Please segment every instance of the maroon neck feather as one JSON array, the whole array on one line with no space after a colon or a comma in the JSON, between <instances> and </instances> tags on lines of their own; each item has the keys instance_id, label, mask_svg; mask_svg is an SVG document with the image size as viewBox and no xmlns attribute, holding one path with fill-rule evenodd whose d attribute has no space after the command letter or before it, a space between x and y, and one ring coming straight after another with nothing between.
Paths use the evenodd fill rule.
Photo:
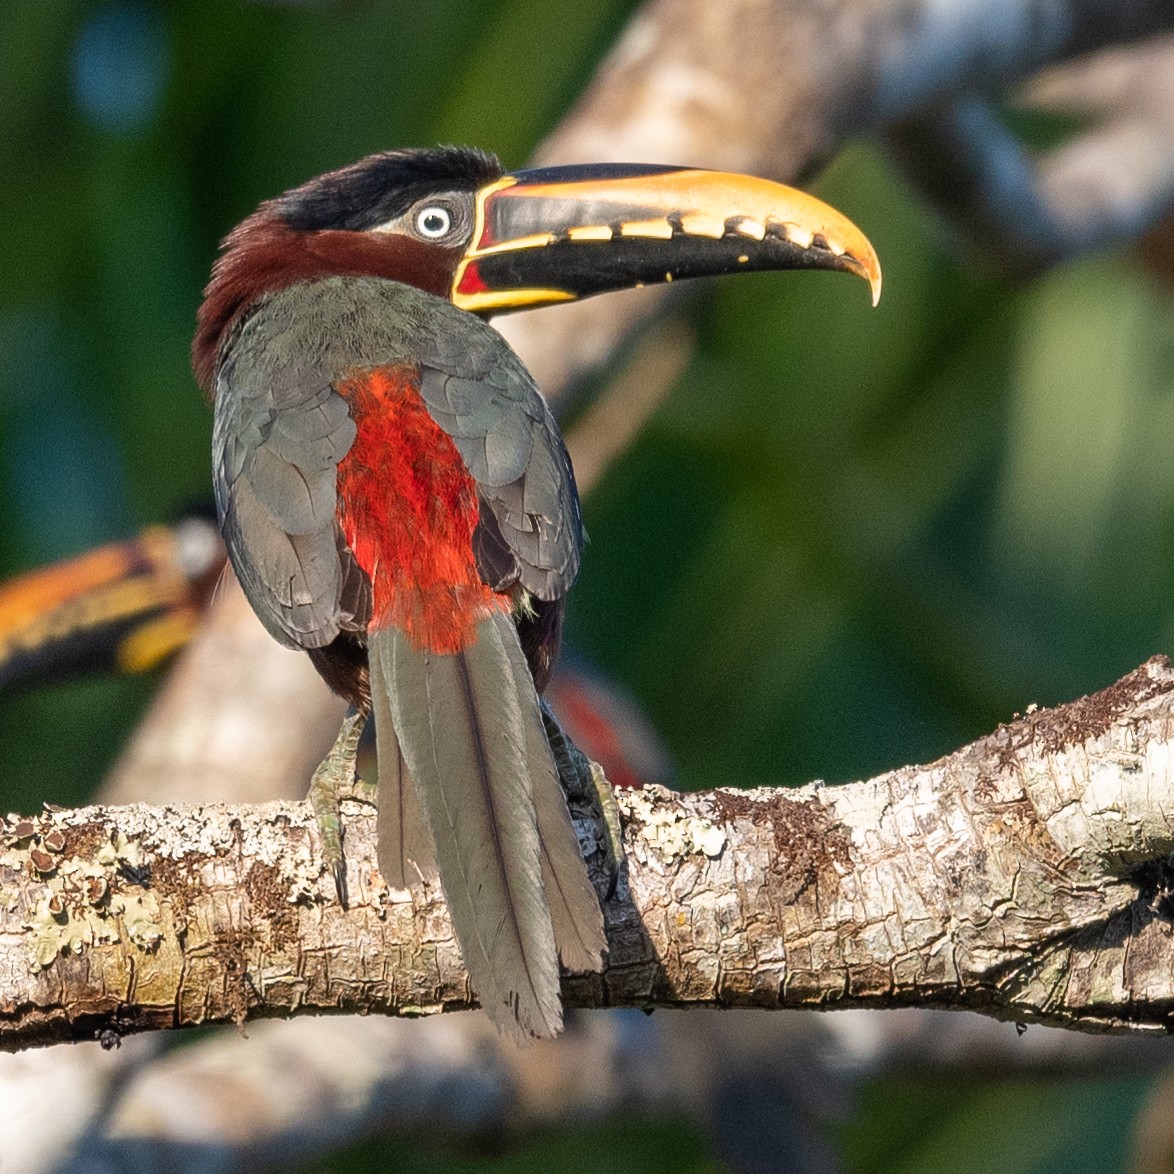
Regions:
<instances>
[{"instance_id":1,"label":"maroon neck feather","mask_svg":"<svg viewBox=\"0 0 1174 1174\"><path fill-rule=\"evenodd\" d=\"M340 230L294 231L271 206L264 205L226 237L197 315L197 327L192 346L192 366L198 382L207 394L213 394L213 381L222 343L237 318L263 297L294 284L335 276L374 276L402 282L445 298L461 251L441 248L397 234Z\"/></svg>"}]
</instances>

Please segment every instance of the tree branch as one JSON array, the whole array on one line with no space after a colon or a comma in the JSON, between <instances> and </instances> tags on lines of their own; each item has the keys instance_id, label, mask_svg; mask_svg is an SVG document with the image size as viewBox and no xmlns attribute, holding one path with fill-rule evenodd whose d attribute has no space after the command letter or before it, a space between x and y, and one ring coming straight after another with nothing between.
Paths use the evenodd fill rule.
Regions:
<instances>
[{"instance_id":1,"label":"tree branch","mask_svg":"<svg viewBox=\"0 0 1174 1174\"><path fill-rule=\"evenodd\" d=\"M1033 711L940 761L844 786L677 794L657 788L621 793L629 869L616 899L606 905L611 958L603 976L570 976L563 985L569 1006L940 1006L1095 1030L1168 1029L1174 994L1170 853L1174 848L1174 669L1159 657L1099 694L1050 710ZM307 805L88 808L8 821L0 864L0 1041L5 1048L139 1030L329 1011L372 1011L411 1015L472 1006L470 990L439 890L388 891L373 867L374 819L357 801L346 812L352 907L345 912L330 898Z\"/></svg>"}]
</instances>

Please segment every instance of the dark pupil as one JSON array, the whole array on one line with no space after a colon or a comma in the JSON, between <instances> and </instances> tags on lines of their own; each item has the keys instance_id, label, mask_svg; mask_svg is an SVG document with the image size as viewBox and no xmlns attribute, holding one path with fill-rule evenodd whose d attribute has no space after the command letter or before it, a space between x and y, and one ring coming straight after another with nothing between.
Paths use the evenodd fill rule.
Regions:
<instances>
[{"instance_id":1,"label":"dark pupil","mask_svg":"<svg viewBox=\"0 0 1174 1174\"><path fill-rule=\"evenodd\" d=\"M425 231L432 233L437 233L445 230L445 222L443 216L437 213L432 213L425 216L424 221L424 225Z\"/></svg>"}]
</instances>

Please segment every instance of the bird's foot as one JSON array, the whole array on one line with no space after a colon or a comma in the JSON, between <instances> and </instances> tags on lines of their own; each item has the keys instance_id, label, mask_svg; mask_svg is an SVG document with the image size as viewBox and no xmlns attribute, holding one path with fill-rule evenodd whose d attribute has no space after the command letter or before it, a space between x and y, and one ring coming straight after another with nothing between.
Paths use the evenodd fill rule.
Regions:
<instances>
[{"instance_id":1,"label":"bird's foot","mask_svg":"<svg viewBox=\"0 0 1174 1174\"><path fill-rule=\"evenodd\" d=\"M332 748L312 776L308 798L313 808L322 843L324 860L333 878L340 905L347 907L346 867L342 841L343 833L339 805L340 796L354 788L358 745L366 720L366 714L353 709L347 713Z\"/></svg>"},{"instance_id":2,"label":"bird's foot","mask_svg":"<svg viewBox=\"0 0 1174 1174\"><path fill-rule=\"evenodd\" d=\"M597 842L608 878L606 900L614 896L624 858L620 812L612 788L600 766L588 759L564 731L552 709L544 699L540 699L543 721L561 782L569 800L591 808L601 820L602 833Z\"/></svg>"}]
</instances>

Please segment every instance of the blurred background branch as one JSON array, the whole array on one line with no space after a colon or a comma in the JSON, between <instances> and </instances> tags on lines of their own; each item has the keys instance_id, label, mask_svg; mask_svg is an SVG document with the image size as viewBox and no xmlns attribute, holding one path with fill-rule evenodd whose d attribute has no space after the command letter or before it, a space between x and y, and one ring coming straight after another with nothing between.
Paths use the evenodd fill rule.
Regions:
<instances>
[{"instance_id":1,"label":"blurred background branch","mask_svg":"<svg viewBox=\"0 0 1174 1174\"><path fill-rule=\"evenodd\" d=\"M0 54L6 289L0 293L0 570L10 574L176 513L208 491L207 418L185 369L192 314L218 237L265 196L373 149L456 139L498 149L508 160L659 159L815 179L871 235L886 267L886 295L878 312L819 278L729 283L664 306L649 290L503 323L535 373L569 414L631 368L645 396L609 400L628 411L577 456L601 476L585 504L592 543L571 612L572 641L643 703L678 762L681 781L845 779L944 753L1024 707L1090 692L1171 643L1174 515L1170 187L1169 4L1006 0L981 6L866 0L828 5L601 1L550 14L538 1L284 5L75 2L10 13ZM1036 1039L952 1021L914 1032L902 1018L853 1019L803 1025L795 1061L727 1096L715 1064L742 1071L718 1046L693 1051L700 1075L677 1103L714 1125L724 1157L752 1170L752 1130L720 1131L737 1106L761 1105L800 1168L949 1169L963 1152L984 1168L1091 1170L1119 1167L1156 1058L1111 1065L1089 1041L1065 1038L1035 1067ZM226 595L121 758L119 796L150 783L152 802L226 794L257 777L296 794L330 715L305 662L240 632L209 653L235 606ZM20 748L7 805L82 801L102 778L157 682L123 677L14 698L0 708L0 744ZM129 1045L81 1077L22 1168L47 1168L108 1128L131 1062ZM676 1118L623 1134L624 1157L636 1162L707 1151L705 1139ZM943 1080L922 1048L953 1037L1001 1081ZM671 310L684 317L659 356L622 346L642 319ZM643 1055L678 1055L661 1018L613 1029ZM21 1059L27 1081L36 1065L64 1080L65 1062L50 1052ZM602 1136L557 1144L559 1154L588 1151L599 1170ZM681 381L663 401L641 361ZM37 1085L15 1083L2 1100L17 1113ZM1090 250L1133 238L1134 248L1095 258ZM377 1101L378 1074L348 1101ZM721 1020L713 1039L754 1036ZM849 1110L843 1071L860 1076ZM958 238L981 265L955 260ZM834 1091L812 1110L812 1084Z\"/></svg>"}]
</instances>

